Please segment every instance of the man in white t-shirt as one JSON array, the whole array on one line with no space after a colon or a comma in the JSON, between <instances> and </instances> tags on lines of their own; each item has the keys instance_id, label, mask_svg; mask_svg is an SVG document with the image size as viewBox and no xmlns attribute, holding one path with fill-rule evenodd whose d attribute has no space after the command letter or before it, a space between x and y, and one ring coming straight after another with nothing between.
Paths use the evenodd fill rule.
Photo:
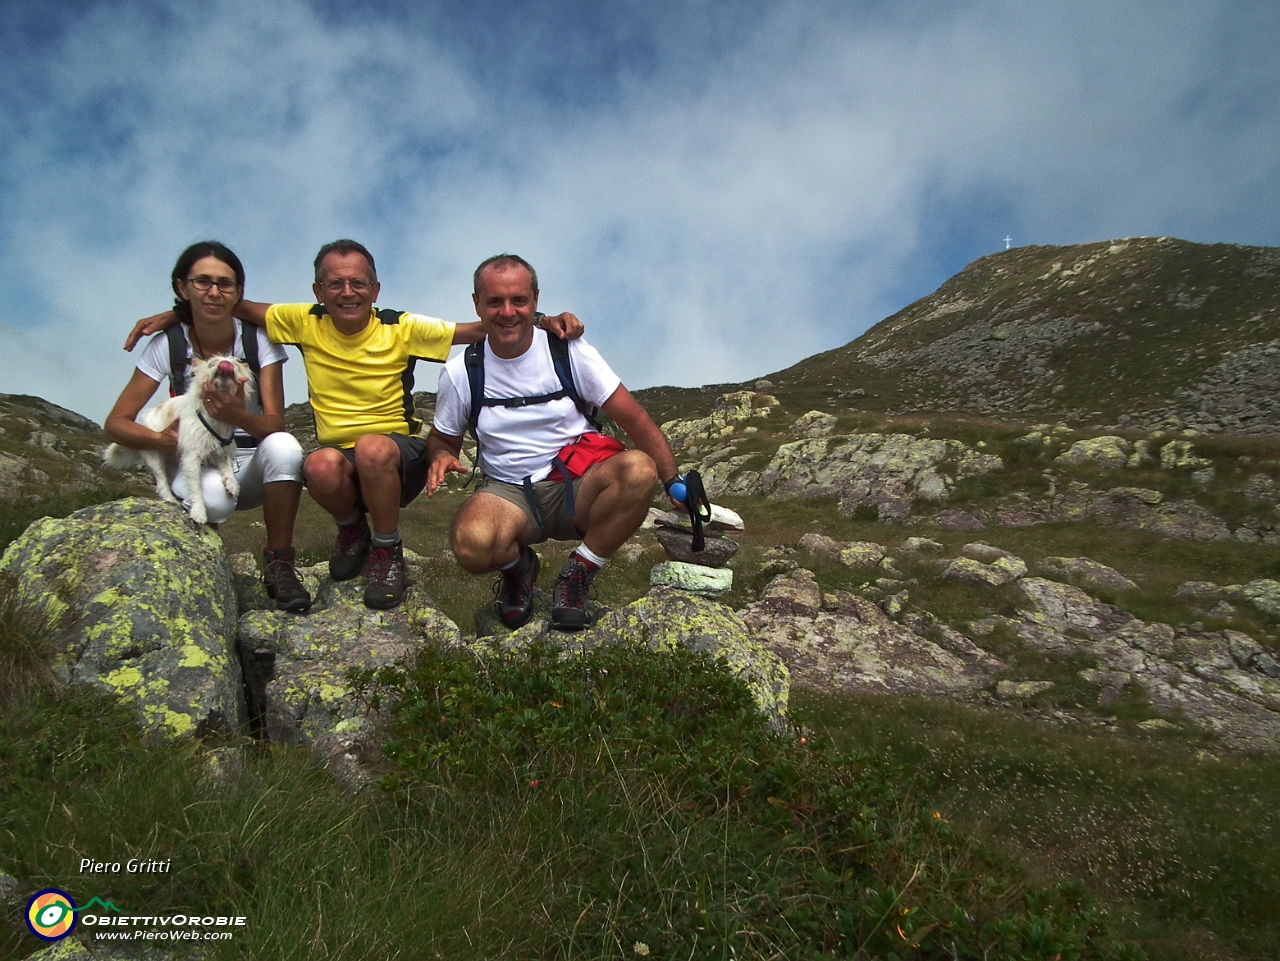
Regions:
<instances>
[{"instance_id":1,"label":"man in white t-shirt","mask_svg":"<svg viewBox=\"0 0 1280 961\"><path fill-rule=\"evenodd\" d=\"M664 435L594 348L581 339L568 343L560 370L545 332L536 327L538 292L536 271L522 258L503 253L482 263L475 272L473 300L485 337L474 353L470 373L466 355L449 360L441 374L434 420L428 439L428 496L433 496L449 471L465 472L458 456L466 429L474 429L483 481L454 518L449 543L461 566L472 573L502 572L498 603L499 619L511 628L529 620L539 561L530 545L548 539L582 539L559 575L553 595L552 621L561 630L577 630L587 626L586 599L592 578L619 546L642 525L659 479L669 489L678 472ZM595 430L585 411L601 407L629 436L637 448L630 451ZM480 378L483 400L473 409L472 386Z\"/></svg>"}]
</instances>

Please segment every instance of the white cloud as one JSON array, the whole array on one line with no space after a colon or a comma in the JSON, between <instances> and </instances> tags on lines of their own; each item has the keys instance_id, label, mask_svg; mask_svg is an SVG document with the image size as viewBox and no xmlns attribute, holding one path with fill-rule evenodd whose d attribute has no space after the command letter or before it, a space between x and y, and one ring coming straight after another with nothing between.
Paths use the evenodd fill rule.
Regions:
<instances>
[{"instance_id":1,"label":"white cloud","mask_svg":"<svg viewBox=\"0 0 1280 961\"><path fill-rule=\"evenodd\" d=\"M13 288L0 315L9 345L0 390L38 394L102 419L131 365L117 345L131 320L167 304L167 270L183 245L209 235L224 239L246 259L252 298L305 299L313 250L334 236L355 235L375 251L387 304L467 320L471 268L487 254L514 249L539 266L546 308L575 310L628 384L726 382L762 374L843 342L903 304L903 288L997 248L1006 230L1020 243L1084 241L1119 235L1170 233L1202 240L1276 243L1278 98L1255 95L1280 84L1280 70L1254 38L1279 23L1269 7L1234 4L973 3L939 13L857 15L817 2L778 3L730 33L651 9L637 32L654 38L652 67L600 79L608 94L571 101L515 86L474 67L484 56L533 56L517 46L461 52L429 28L368 17L337 24L297 0L266 5L227 0L203 6L175 5L163 20L130 3L96 7L29 68L41 71L44 100L0 105L0 123L24 133L0 152L10 176L1 187L0 273ZM930 235L931 228L964 234L978 196L1006 214L985 245L952 247ZM286 385L292 400L303 396L296 362Z\"/></svg>"}]
</instances>

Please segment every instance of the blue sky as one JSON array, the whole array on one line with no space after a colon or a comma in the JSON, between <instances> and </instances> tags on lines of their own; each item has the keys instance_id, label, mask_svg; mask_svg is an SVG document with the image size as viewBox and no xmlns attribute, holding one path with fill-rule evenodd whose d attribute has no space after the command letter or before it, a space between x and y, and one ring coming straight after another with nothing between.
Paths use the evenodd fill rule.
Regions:
<instances>
[{"instance_id":1,"label":"blue sky","mask_svg":"<svg viewBox=\"0 0 1280 961\"><path fill-rule=\"evenodd\" d=\"M134 362L119 346L133 319L168 306L167 274L183 246L210 237L228 242L245 260L253 300L306 301L315 249L340 235L363 240L377 256L384 305L468 321L470 270L490 253L517 251L539 267L544 310L573 309L629 387L735 381L762 375L849 340L1011 237L1017 246L1161 234L1208 242L1280 245L1280 3L1260 2L797 2L497 2L243 0L37 3L0 0L0 130L1 392L36 394L102 421ZM289 401L305 398L300 361L285 379ZM425 366L418 383L433 389L437 370Z\"/></svg>"}]
</instances>

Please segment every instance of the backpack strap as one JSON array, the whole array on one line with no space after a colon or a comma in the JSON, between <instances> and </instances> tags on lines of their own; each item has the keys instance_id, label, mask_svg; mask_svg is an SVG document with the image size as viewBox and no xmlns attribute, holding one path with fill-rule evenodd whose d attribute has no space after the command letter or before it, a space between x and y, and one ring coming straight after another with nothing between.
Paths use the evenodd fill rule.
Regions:
<instances>
[{"instance_id":1,"label":"backpack strap","mask_svg":"<svg viewBox=\"0 0 1280 961\"><path fill-rule=\"evenodd\" d=\"M260 373L260 358L257 332L258 328L254 325L239 321L240 328L242 349L247 363L257 383Z\"/></svg>"},{"instance_id":2,"label":"backpack strap","mask_svg":"<svg viewBox=\"0 0 1280 961\"><path fill-rule=\"evenodd\" d=\"M188 342L184 324L176 323L165 330L169 350L170 370L169 378L170 382L170 396L175 397L185 392L185 371L189 364L189 353Z\"/></svg>"},{"instance_id":3,"label":"backpack strap","mask_svg":"<svg viewBox=\"0 0 1280 961\"><path fill-rule=\"evenodd\" d=\"M470 406L467 419L467 428L479 444L478 436L476 432L479 414L484 404L484 389L485 377L483 355L484 339L469 345L464 352L464 363L467 375L470 395Z\"/></svg>"},{"instance_id":4,"label":"backpack strap","mask_svg":"<svg viewBox=\"0 0 1280 961\"><path fill-rule=\"evenodd\" d=\"M579 411L597 431L601 426L597 417L598 408L587 403L579 393L574 382L568 342L548 333L547 338L555 371L562 385L563 393L572 399Z\"/></svg>"}]
</instances>

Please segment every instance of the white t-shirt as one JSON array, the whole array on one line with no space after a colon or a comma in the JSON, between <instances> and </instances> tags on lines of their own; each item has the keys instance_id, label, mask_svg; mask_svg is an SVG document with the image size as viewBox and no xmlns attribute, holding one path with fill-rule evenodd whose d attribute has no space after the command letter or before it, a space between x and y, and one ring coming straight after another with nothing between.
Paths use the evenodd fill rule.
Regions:
<instances>
[{"instance_id":1,"label":"white t-shirt","mask_svg":"<svg viewBox=\"0 0 1280 961\"><path fill-rule=\"evenodd\" d=\"M543 479L551 472L551 461L560 449L593 428L568 396L546 403L512 408L496 406L482 408L477 421L482 469L486 477L510 483L522 483L527 475L535 482ZM498 358L484 345L485 397L509 398L541 395L556 392L563 386L555 373L546 332L534 327L531 348L515 359ZM443 435L461 437L466 431L472 398L463 354L450 359L441 372L433 427ZM622 382L593 347L582 338L569 342L569 355L574 384L583 400L595 407L603 406Z\"/></svg>"},{"instance_id":2,"label":"white t-shirt","mask_svg":"<svg viewBox=\"0 0 1280 961\"><path fill-rule=\"evenodd\" d=\"M171 372L168 339L164 331L151 338L139 359L136 368L157 382L169 381ZM264 367L276 363L283 363L288 359L284 349L269 340L263 328L250 325L257 338L258 346L259 366ZM243 323L233 319L235 334L231 355L240 359L246 359L242 343ZM184 382L177 391L182 394L189 388L192 372L190 362L184 369ZM260 414L262 410L260 401L255 393L253 401L245 405L250 412ZM187 354L189 362L192 355L189 330L187 333ZM236 435L250 436L241 429L236 428Z\"/></svg>"}]
</instances>

